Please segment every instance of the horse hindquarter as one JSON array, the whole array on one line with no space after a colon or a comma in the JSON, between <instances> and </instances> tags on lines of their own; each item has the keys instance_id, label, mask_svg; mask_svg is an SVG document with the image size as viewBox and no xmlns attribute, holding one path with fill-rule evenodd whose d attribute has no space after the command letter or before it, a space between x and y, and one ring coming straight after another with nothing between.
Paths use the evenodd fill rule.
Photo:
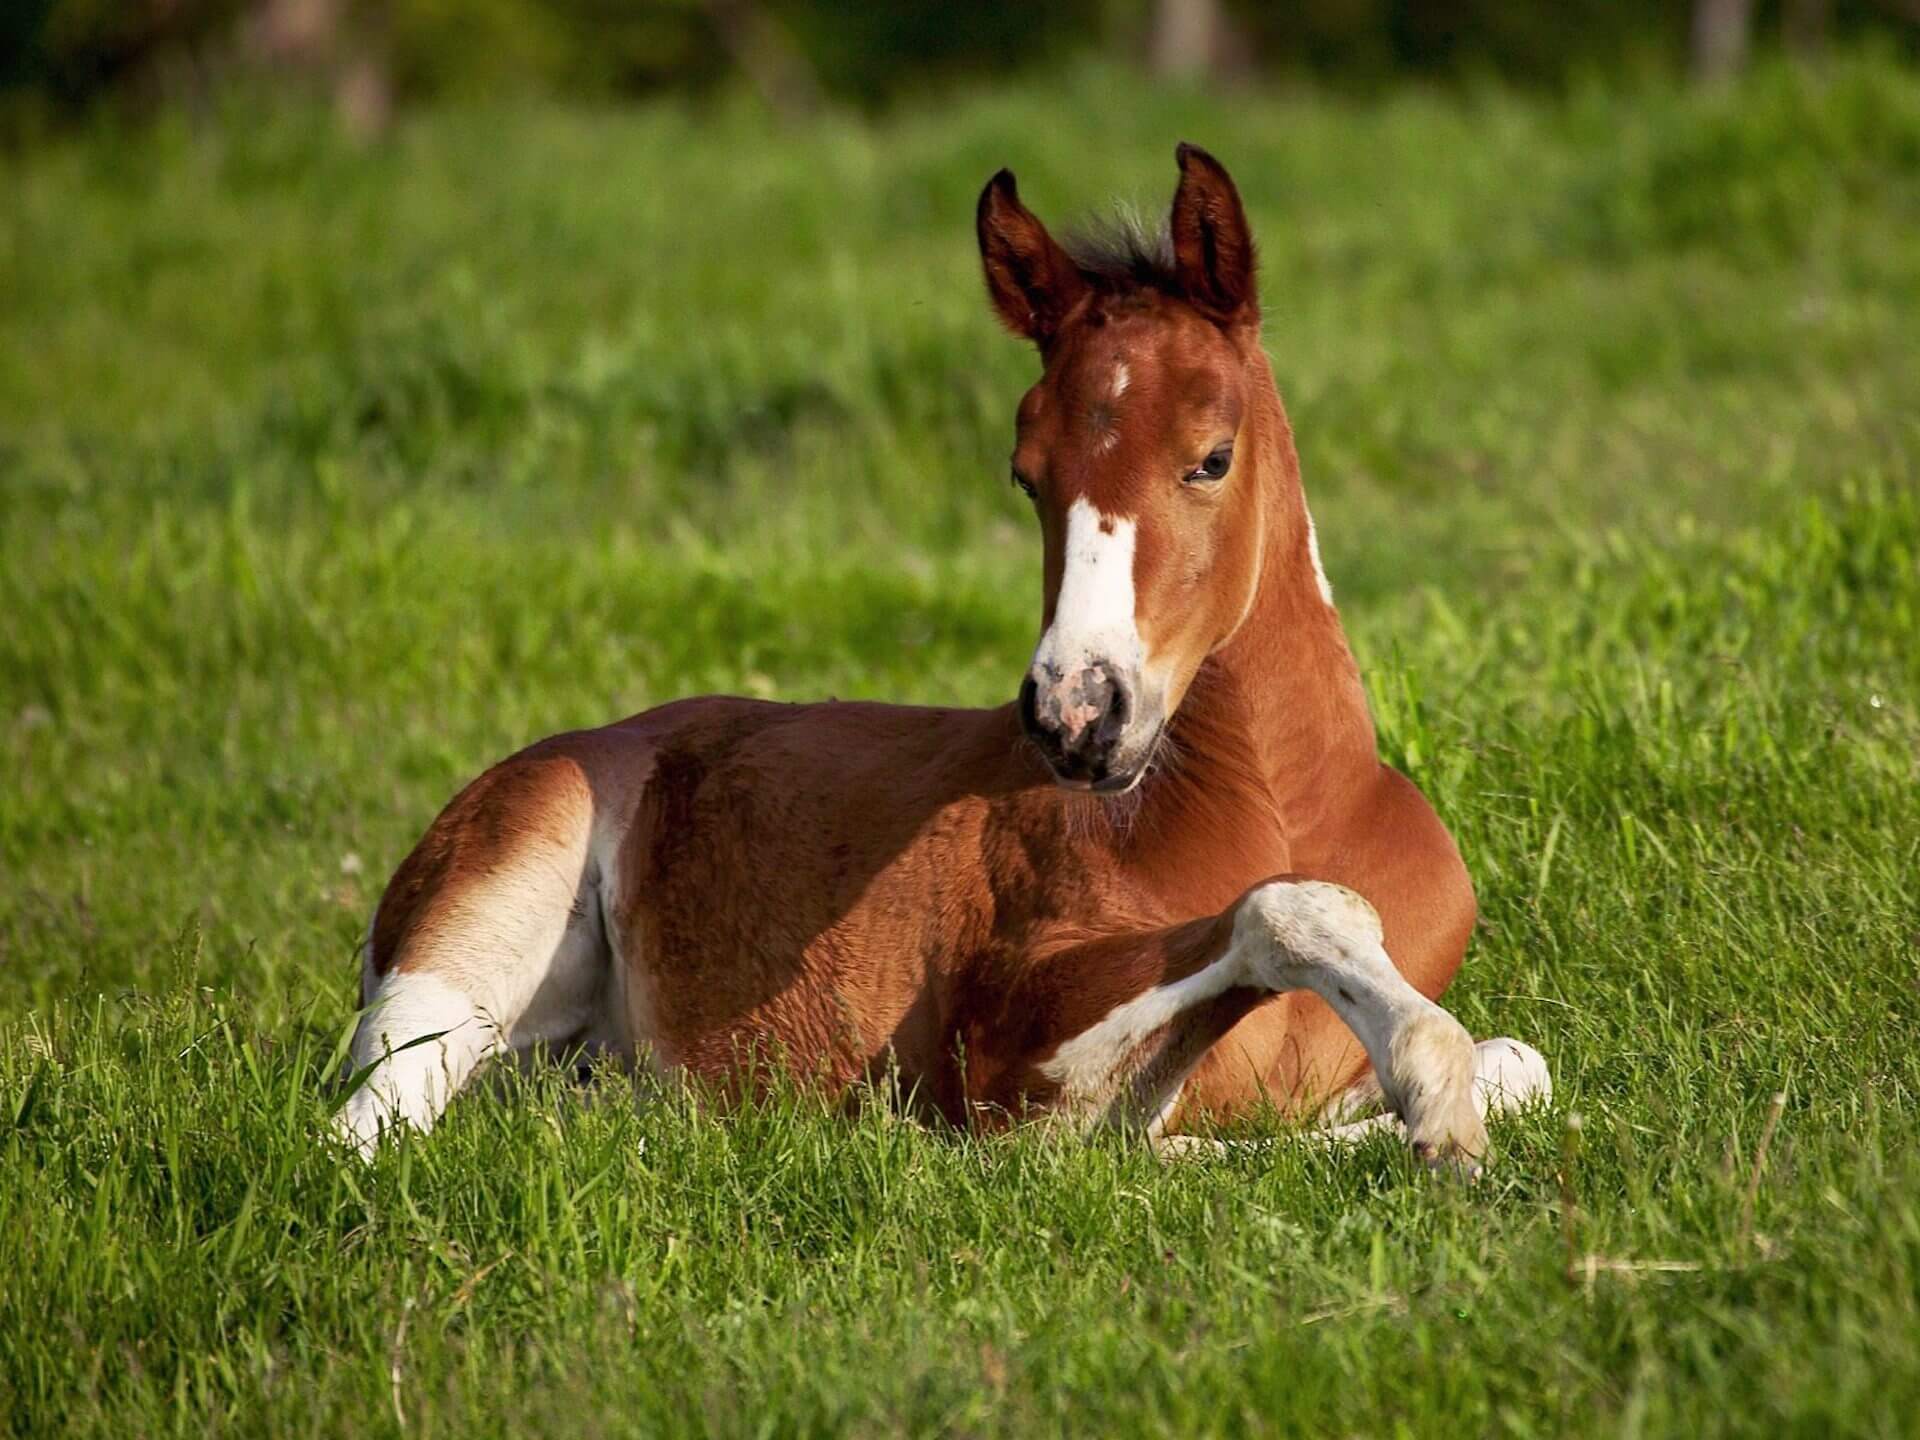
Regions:
<instances>
[{"instance_id":1,"label":"horse hindquarter","mask_svg":"<svg viewBox=\"0 0 1920 1440\"><path fill-rule=\"evenodd\" d=\"M397 871L378 907L366 951L362 1017L351 1048L355 1071L366 1072L335 1123L340 1134L368 1153L383 1130L402 1125L426 1131L479 1064L490 1056L586 1043L624 1047L622 1016L607 1002L617 992L601 905L601 867L595 845L595 795L584 766L565 754L527 752L490 769L451 802Z\"/></svg>"}]
</instances>

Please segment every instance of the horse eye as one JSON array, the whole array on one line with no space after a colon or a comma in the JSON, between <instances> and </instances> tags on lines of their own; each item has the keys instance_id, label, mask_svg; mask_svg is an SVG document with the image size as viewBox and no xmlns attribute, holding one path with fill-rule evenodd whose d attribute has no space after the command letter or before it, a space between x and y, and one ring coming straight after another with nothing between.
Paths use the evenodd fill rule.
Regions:
<instances>
[{"instance_id":1,"label":"horse eye","mask_svg":"<svg viewBox=\"0 0 1920 1440\"><path fill-rule=\"evenodd\" d=\"M1037 490L1034 484L1016 469L1010 469L1011 484L1021 491L1030 499L1037 498Z\"/></svg>"},{"instance_id":2,"label":"horse eye","mask_svg":"<svg viewBox=\"0 0 1920 1440\"><path fill-rule=\"evenodd\" d=\"M1227 473L1231 466L1233 453L1231 445L1223 445L1211 452L1199 468L1184 477L1189 483L1194 482L1219 479Z\"/></svg>"}]
</instances>

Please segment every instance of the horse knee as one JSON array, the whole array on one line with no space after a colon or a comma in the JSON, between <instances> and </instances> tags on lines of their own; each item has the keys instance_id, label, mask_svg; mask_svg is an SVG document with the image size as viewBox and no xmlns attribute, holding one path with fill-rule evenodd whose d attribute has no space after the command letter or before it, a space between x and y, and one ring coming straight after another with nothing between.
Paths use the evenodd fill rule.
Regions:
<instances>
[{"instance_id":1,"label":"horse knee","mask_svg":"<svg viewBox=\"0 0 1920 1440\"><path fill-rule=\"evenodd\" d=\"M1300 982L1294 971L1360 952L1377 952L1382 942L1382 924L1372 905L1355 891L1331 882L1307 880L1272 880L1256 886L1241 899L1235 915L1235 939L1259 953L1252 957L1256 979L1276 989L1295 988Z\"/></svg>"}]
</instances>

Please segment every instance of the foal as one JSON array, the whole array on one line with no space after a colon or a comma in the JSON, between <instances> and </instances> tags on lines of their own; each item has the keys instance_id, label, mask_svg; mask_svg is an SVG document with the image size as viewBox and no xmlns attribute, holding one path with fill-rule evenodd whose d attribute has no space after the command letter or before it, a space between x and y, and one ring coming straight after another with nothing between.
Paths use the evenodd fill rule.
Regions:
<instances>
[{"instance_id":1,"label":"foal","mask_svg":"<svg viewBox=\"0 0 1920 1440\"><path fill-rule=\"evenodd\" d=\"M1011 479L1032 500L1045 551L1041 638L1015 703L986 711L700 697L539 743L485 772L450 802L389 883L366 941L355 1063L374 1068L340 1115L341 1132L365 1151L395 1124L425 1130L484 1057L587 1045L738 1090L770 1056L835 1089L892 1070L955 1125L995 1128L1027 1116L1135 1126L1165 1150L1193 1123L1272 1102L1340 1117L1383 1103L1430 1162L1478 1168L1486 1109L1545 1089L1540 1057L1510 1040L1479 1047L1436 1000L1457 971L1476 914L1471 882L1448 833L1414 786L1380 762L1362 687L1321 568L1288 422L1259 342L1253 243L1234 183L1209 154L1183 144L1167 238L1062 247L1022 204L1005 170L981 194L976 222L990 300L1007 326L1037 344L1045 372L1019 404Z\"/></svg>"}]
</instances>

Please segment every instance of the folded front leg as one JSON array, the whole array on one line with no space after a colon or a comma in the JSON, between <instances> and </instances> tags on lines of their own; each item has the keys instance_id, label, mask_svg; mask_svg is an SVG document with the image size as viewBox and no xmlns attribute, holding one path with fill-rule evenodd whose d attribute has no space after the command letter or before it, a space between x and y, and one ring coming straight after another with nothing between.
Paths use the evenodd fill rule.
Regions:
<instances>
[{"instance_id":1,"label":"folded front leg","mask_svg":"<svg viewBox=\"0 0 1920 1440\"><path fill-rule=\"evenodd\" d=\"M1475 1048L1475 1104L1484 1119L1521 1110L1553 1099L1552 1079L1546 1060L1534 1047L1509 1036L1480 1041ZM1370 1070L1341 1093L1328 1101L1318 1116L1318 1127L1309 1133L1321 1139L1338 1140L1360 1138L1398 1122L1398 1116L1379 1113L1387 1103L1380 1084Z\"/></svg>"},{"instance_id":2,"label":"folded front leg","mask_svg":"<svg viewBox=\"0 0 1920 1440\"><path fill-rule=\"evenodd\" d=\"M962 1082L958 1109L968 1125L992 1127L1024 1115L1082 1129L1111 1124L1140 1130L1157 1139L1184 1080L1208 1049L1272 991L1256 983L1234 938L1232 911L1184 923L1044 946L971 985L954 1021Z\"/></svg>"},{"instance_id":3,"label":"folded front leg","mask_svg":"<svg viewBox=\"0 0 1920 1440\"><path fill-rule=\"evenodd\" d=\"M1388 1104L1405 1119L1413 1149L1430 1163L1477 1170L1487 1137L1474 1103L1474 1044L1456 1020L1409 985L1385 954L1378 917L1361 897L1339 886L1315 881L1275 880L1256 887L1224 913L1184 924L1068 945L1036 958L964 1017L960 1027L967 1119L1034 1109L1071 1122L1137 1124L1157 1143L1183 1082L1205 1052L1262 999L1276 992L1304 988L1323 996L1355 1033L1372 1061Z\"/></svg>"},{"instance_id":4,"label":"folded front leg","mask_svg":"<svg viewBox=\"0 0 1920 1440\"><path fill-rule=\"evenodd\" d=\"M1405 1124L1413 1151L1430 1164L1478 1173L1487 1148L1486 1130L1475 1097L1475 1047L1469 1034L1451 1014L1413 988L1386 955L1379 918L1363 897L1338 885L1309 881L1273 881L1255 888L1239 904L1234 933L1234 948L1244 950L1254 982L1275 989L1308 989L1326 1001L1355 1034L1367 1052L1383 1099Z\"/></svg>"}]
</instances>

